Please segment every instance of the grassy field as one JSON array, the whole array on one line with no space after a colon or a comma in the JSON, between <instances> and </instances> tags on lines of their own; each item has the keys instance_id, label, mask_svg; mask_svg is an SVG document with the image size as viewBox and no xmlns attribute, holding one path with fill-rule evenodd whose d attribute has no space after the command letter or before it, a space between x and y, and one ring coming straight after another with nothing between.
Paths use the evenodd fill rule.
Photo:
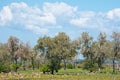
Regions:
<instances>
[{"instance_id":1,"label":"grassy field","mask_svg":"<svg viewBox=\"0 0 120 80\"><path fill-rule=\"evenodd\" d=\"M118 74L102 73L90 73L87 71L79 69L68 69L66 70L60 70L57 74L53 75L49 74L44 74L41 72L38 71L40 70L33 70L35 71L31 70L24 71L20 71L17 73L6 73L8 74L4 73L0 73L0 80L120 80L120 75Z\"/></svg>"}]
</instances>

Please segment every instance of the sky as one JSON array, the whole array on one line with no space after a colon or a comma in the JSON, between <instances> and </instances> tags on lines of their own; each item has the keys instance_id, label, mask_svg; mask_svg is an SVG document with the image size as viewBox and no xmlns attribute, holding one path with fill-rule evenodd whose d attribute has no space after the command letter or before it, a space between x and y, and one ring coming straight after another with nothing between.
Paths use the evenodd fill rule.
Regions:
<instances>
[{"instance_id":1,"label":"sky","mask_svg":"<svg viewBox=\"0 0 120 80\"><path fill-rule=\"evenodd\" d=\"M79 37L82 32L89 32L89 34L95 38L97 38L97 37L100 32L104 32L108 35L109 35L114 31L120 31L120 0L0 0L0 42L7 42L7 40L10 36L14 36L20 39L21 41L25 42L29 41L33 47L37 42L38 38L43 36L46 35L53 37L59 33L60 32L64 32L68 35L69 35L72 40L73 40Z\"/></svg>"}]
</instances>

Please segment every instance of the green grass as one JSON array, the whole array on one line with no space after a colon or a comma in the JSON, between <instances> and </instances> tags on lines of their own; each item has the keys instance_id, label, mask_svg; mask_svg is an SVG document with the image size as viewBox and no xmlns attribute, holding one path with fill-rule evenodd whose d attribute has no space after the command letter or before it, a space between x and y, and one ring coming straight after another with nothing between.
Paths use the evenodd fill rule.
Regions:
<instances>
[{"instance_id":1,"label":"green grass","mask_svg":"<svg viewBox=\"0 0 120 80\"><path fill-rule=\"evenodd\" d=\"M104 71L105 73L96 73L98 72L88 73L90 72L85 70L79 69L70 69L62 70L64 69L59 70L59 71L58 73L53 75L49 74L44 74L39 70L35 69L37 70L30 70L22 71L18 71L18 73L10 73L6 74L4 73L0 73L0 80L120 80L120 73L116 74L106 73L107 72L112 71L108 69L106 69Z\"/></svg>"},{"instance_id":2,"label":"green grass","mask_svg":"<svg viewBox=\"0 0 120 80\"><path fill-rule=\"evenodd\" d=\"M3 80L7 79L12 80L120 80L120 76L118 75L106 74L102 74L98 75L94 74L81 75L77 76L79 75L55 75L41 74L21 74L23 75L18 74L20 75L16 74L17 75L13 74L10 76L4 76L6 75L2 76L4 75L0 76L0 79Z\"/></svg>"},{"instance_id":3,"label":"green grass","mask_svg":"<svg viewBox=\"0 0 120 80\"><path fill-rule=\"evenodd\" d=\"M59 70L57 74L66 74L79 73L83 73L88 72L88 71L81 69L65 69L67 70L62 69L60 70Z\"/></svg>"},{"instance_id":4,"label":"green grass","mask_svg":"<svg viewBox=\"0 0 120 80\"><path fill-rule=\"evenodd\" d=\"M36 70L18 70L19 73L30 74L34 72L42 72L38 69L34 69Z\"/></svg>"},{"instance_id":5,"label":"green grass","mask_svg":"<svg viewBox=\"0 0 120 80\"><path fill-rule=\"evenodd\" d=\"M59 72L54 74L61 74L74 73L83 73L88 72L88 71L80 69L69 69L63 70L65 69L61 69L58 71ZM18 70L19 73L30 74L34 72L42 72L38 69L34 69L36 70Z\"/></svg>"}]
</instances>

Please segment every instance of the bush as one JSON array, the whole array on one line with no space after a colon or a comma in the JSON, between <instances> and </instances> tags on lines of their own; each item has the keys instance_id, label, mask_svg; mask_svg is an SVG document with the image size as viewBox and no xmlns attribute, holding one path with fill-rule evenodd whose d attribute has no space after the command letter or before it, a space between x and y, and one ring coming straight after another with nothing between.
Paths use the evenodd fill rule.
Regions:
<instances>
[{"instance_id":1,"label":"bush","mask_svg":"<svg viewBox=\"0 0 120 80\"><path fill-rule=\"evenodd\" d=\"M4 63L0 62L0 72L10 72L10 67Z\"/></svg>"},{"instance_id":2,"label":"bush","mask_svg":"<svg viewBox=\"0 0 120 80\"><path fill-rule=\"evenodd\" d=\"M89 70L91 72L99 70L98 69L98 65L97 64L92 62L93 61L86 61L83 66L83 69Z\"/></svg>"},{"instance_id":3,"label":"bush","mask_svg":"<svg viewBox=\"0 0 120 80\"><path fill-rule=\"evenodd\" d=\"M43 73L48 72L50 72L50 67L48 65L44 64L42 64L40 69Z\"/></svg>"},{"instance_id":4,"label":"bush","mask_svg":"<svg viewBox=\"0 0 120 80\"><path fill-rule=\"evenodd\" d=\"M82 64L78 64L77 63L76 68L83 68L83 63Z\"/></svg>"},{"instance_id":5,"label":"bush","mask_svg":"<svg viewBox=\"0 0 120 80\"><path fill-rule=\"evenodd\" d=\"M14 70L19 69L20 65L15 65L17 64L13 63L10 65L11 70L16 71Z\"/></svg>"},{"instance_id":6,"label":"bush","mask_svg":"<svg viewBox=\"0 0 120 80\"><path fill-rule=\"evenodd\" d=\"M67 64L67 69L72 69L73 67L74 66L70 63Z\"/></svg>"}]
</instances>

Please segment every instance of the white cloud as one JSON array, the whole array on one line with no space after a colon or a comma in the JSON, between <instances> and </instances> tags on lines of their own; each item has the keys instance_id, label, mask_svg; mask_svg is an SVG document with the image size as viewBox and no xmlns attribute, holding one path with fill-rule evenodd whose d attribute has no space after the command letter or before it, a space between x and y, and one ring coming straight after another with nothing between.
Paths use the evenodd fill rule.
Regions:
<instances>
[{"instance_id":1,"label":"white cloud","mask_svg":"<svg viewBox=\"0 0 120 80\"><path fill-rule=\"evenodd\" d=\"M45 34L49 32L50 30L53 31L57 30L58 29L63 28L62 31L68 30L68 27L71 28L71 26L74 26L74 28L79 28L76 30L87 29L91 29L108 32L112 31L114 29L120 30L120 8L118 8L111 10L107 12L97 12L99 13L92 11L78 11L77 7L76 6L72 6L67 4L63 2L50 3L46 2L43 5L42 9L39 8L34 6L30 6L23 2L19 3L11 3L10 5L6 6L3 7L0 12L0 26L4 26L8 25L13 26L11 25L16 25L17 28L19 24L21 26L23 26L20 28L24 28L32 31L38 34ZM66 30L63 30L64 29Z\"/></svg>"},{"instance_id":2,"label":"white cloud","mask_svg":"<svg viewBox=\"0 0 120 80\"><path fill-rule=\"evenodd\" d=\"M70 23L77 26L85 26L87 21L90 19L88 18L82 18L78 19L72 19Z\"/></svg>"},{"instance_id":3,"label":"white cloud","mask_svg":"<svg viewBox=\"0 0 120 80\"><path fill-rule=\"evenodd\" d=\"M82 12L83 11L79 12L80 13L76 16L79 16L83 18L90 18L95 16L97 14L95 12L91 11L84 11Z\"/></svg>"},{"instance_id":4,"label":"white cloud","mask_svg":"<svg viewBox=\"0 0 120 80\"><path fill-rule=\"evenodd\" d=\"M112 20L113 19L119 18L120 20L120 8L115 8L117 9L114 9L110 11L107 13L107 17Z\"/></svg>"},{"instance_id":5,"label":"white cloud","mask_svg":"<svg viewBox=\"0 0 120 80\"><path fill-rule=\"evenodd\" d=\"M46 2L47 3L44 3L43 9L45 12L49 12L57 16L63 17L62 16L72 17L77 10L77 7L73 7L67 4L62 2L58 3L59 2L54 3L50 3Z\"/></svg>"},{"instance_id":6,"label":"white cloud","mask_svg":"<svg viewBox=\"0 0 120 80\"><path fill-rule=\"evenodd\" d=\"M16 25L20 25L26 28L27 29L31 30L36 33L44 34L48 32L47 26L48 28L48 26L52 26L56 25L56 17L54 15L50 13L46 13L42 11L37 7L31 7L26 4L22 2L20 3L13 3L8 6L3 7L3 8L0 13L0 25L4 25L4 26L9 24L10 25L14 25L12 24ZM11 21L11 23L10 24L7 22Z\"/></svg>"},{"instance_id":7,"label":"white cloud","mask_svg":"<svg viewBox=\"0 0 120 80\"><path fill-rule=\"evenodd\" d=\"M44 34L48 33L48 29L44 28L40 28L39 26L30 25L26 25L26 28L30 30L31 30L37 34L40 34L38 33Z\"/></svg>"},{"instance_id":8,"label":"white cloud","mask_svg":"<svg viewBox=\"0 0 120 80\"><path fill-rule=\"evenodd\" d=\"M70 24L74 26L78 26L80 28L89 29L93 28L91 29L96 29L100 31L109 32L110 32L116 29L120 29L120 13L119 15L120 11L120 8L116 8L118 9L114 9L107 12L101 12L97 13L93 12L90 11L89 13L89 11L80 13L78 16L80 17L71 19Z\"/></svg>"},{"instance_id":9,"label":"white cloud","mask_svg":"<svg viewBox=\"0 0 120 80\"><path fill-rule=\"evenodd\" d=\"M73 26L77 26L81 28L96 28L96 23L95 22L97 21L92 20L95 18L96 14L96 13L91 11L88 11L84 12L79 12L79 14L77 16L79 17L71 19L70 24L75 25Z\"/></svg>"},{"instance_id":10,"label":"white cloud","mask_svg":"<svg viewBox=\"0 0 120 80\"><path fill-rule=\"evenodd\" d=\"M3 8L0 12L0 26L3 26L7 23L12 20L12 13L9 7L10 6L7 6L3 7Z\"/></svg>"}]
</instances>

